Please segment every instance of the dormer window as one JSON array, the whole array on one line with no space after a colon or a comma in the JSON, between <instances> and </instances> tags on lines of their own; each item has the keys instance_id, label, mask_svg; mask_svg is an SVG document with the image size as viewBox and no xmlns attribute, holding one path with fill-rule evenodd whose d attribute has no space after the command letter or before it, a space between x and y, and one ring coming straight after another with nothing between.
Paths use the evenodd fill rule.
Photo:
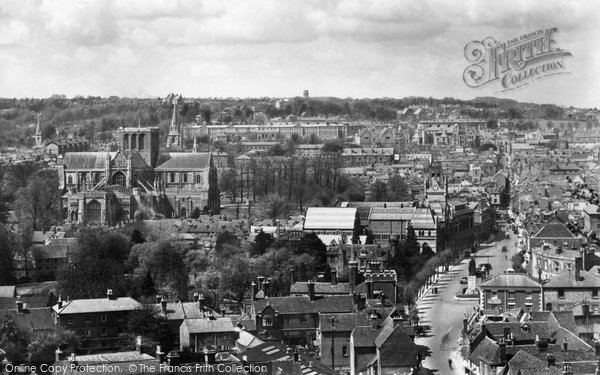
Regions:
<instances>
[{"instance_id":1,"label":"dormer window","mask_svg":"<svg viewBox=\"0 0 600 375\"><path fill-rule=\"evenodd\" d=\"M274 326L273 325L274 321L273 320L273 316L267 315L268 316L264 316L262 320L263 326L268 327Z\"/></svg>"}]
</instances>

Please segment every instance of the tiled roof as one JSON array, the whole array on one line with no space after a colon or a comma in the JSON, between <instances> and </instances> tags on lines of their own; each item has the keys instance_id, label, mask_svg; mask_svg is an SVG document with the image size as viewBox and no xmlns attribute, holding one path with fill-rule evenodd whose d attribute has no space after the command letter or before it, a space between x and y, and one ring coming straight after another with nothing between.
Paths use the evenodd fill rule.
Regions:
<instances>
[{"instance_id":1,"label":"tiled roof","mask_svg":"<svg viewBox=\"0 0 600 375\"><path fill-rule=\"evenodd\" d=\"M535 288L539 289L540 287L539 282L530 276L522 274L518 274L499 274L491 277L480 284L480 288Z\"/></svg>"},{"instance_id":2,"label":"tiled roof","mask_svg":"<svg viewBox=\"0 0 600 375\"><path fill-rule=\"evenodd\" d=\"M256 313L263 311L267 305L274 309L280 314L315 313L324 312L322 313L347 312L353 311L353 296L349 295L333 296L316 299L313 301L309 301L309 297L305 296L291 297L272 297L254 301L254 305Z\"/></svg>"},{"instance_id":3,"label":"tiled roof","mask_svg":"<svg viewBox=\"0 0 600 375\"><path fill-rule=\"evenodd\" d=\"M185 319L182 325L185 325L190 333L232 332L234 332L235 328L230 318L227 317L223 318L210 319L208 318L192 319Z\"/></svg>"},{"instance_id":4,"label":"tiled roof","mask_svg":"<svg viewBox=\"0 0 600 375\"><path fill-rule=\"evenodd\" d=\"M580 273L580 280L575 280L574 274L563 274L550 278L544 287L547 289L554 288L563 288L600 287L600 275L596 273L581 270Z\"/></svg>"},{"instance_id":5,"label":"tiled roof","mask_svg":"<svg viewBox=\"0 0 600 375\"><path fill-rule=\"evenodd\" d=\"M209 153L198 153L176 152L169 153L162 153L159 159L158 166L154 169L157 171L187 171L201 169L205 169L209 167L211 154Z\"/></svg>"},{"instance_id":6,"label":"tiled roof","mask_svg":"<svg viewBox=\"0 0 600 375\"><path fill-rule=\"evenodd\" d=\"M471 362L475 363L479 363L482 359L486 362L492 364L500 364L499 348L497 344L492 340L486 336L472 351L468 358Z\"/></svg>"},{"instance_id":7,"label":"tiled roof","mask_svg":"<svg viewBox=\"0 0 600 375\"><path fill-rule=\"evenodd\" d=\"M63 307L59 310L57 304L52 307L54 311L60 314L77 314L82 313L103 312L126 311L130 311L135 310L141 306L137 301L129 297L125 297L110 299L106 298L86 299L82 299L72 300L68 302L63 302Z\"/></svg>"},{"instance_id":8,"label":"tiled roof","mask_svg":"<svg viewBox=\"0 0 600 375\"><path fill-rule=\"evenodd\" d=\"M548 223L543 226L538 232L534 234L531 238L575 238L574 234L562 223L558 219L553 219Z\"/></svg>"},{"instance_id":9,"label":"tiled roof","mask_svg":"<svg viewBox=\"0 0 600 375\"><path fill-rule=\"evenodd\" d=\"M25 308L22 313L17 313L16 309L7 311L14 319L17 325L22 329L26 331L49 330L53 330L56 328L54 322L51 309L46 307L42 308Z\"/></svg>"},{"instance_id":10,"label":"tiled roof","mask_svg":"<svg viewBox=\"0 0 600 375\"><path fill-rule=\"evenodd\" d=\"M106 166L107 156L107 152L68 152L64 154L63 163L67 170L75 170L79 169L86 170L99 169L104 170Z\"/></svg>"},{"instance_id":11,"label":"tiled roof","mask_svg":"<svg viewBox=\"0 0 600 375\"><path fill-rule=\"evenodd\" d=\"M352 331L351 335L354 343L354 347L374 347L374 341L378 333L378 331L371 328L371 326L358 326Z\"/></svg>"},{"instance_id":12,"label":"tiled roof","mask_svg":"<svg viewBox=\"0 0 600 375\"><path fill-rule=\"evenodd\" d=\"M547 362L537 358L525 352L520 350L513 357L508 363L508 367L512 374L517 374L519 370L529 369L542 368L546 366Z\"/></svg>"},{"instance_id":13,"label":"tiled roof","mask_svg":"<svg viewBox=\"0 0 600 375\"><path fill-rule=\"evenodd\" d=\"M379 350L378 352L379 356L379 365L387 367L393 366L404 367L416 366L418 363L418 349L416 345L401 326L388 325L381 328L380 332L375 340L375 344Z\"/></svg>"},{"instance_id":14,"label":"tiled roof","mask_svg":"<svg viewBox=\"0 0 600 375\"><path fill-rule=\"evenodd\" d=\"M360 312L362 313L339 313L319 314L319 330L322 332L332 332L331 316L335 318L334 327L335 331L350 332L357 326L363 326L368 324L368 317L366 313Z\"/></svg>"},{"instance_id":15,"label":"tiled roof","mask_svg":"<svg viewBox=\"0 0 600 375\"><path fill-rule=\"evenodd\" d=\"M506 328L510 329L511 334L517 342L522 341L534 341L538 337L541 339L550 339L552 335L547 322L528 322L524 323L516 322L486 322L486 330L495 338L498 339L504 337L504 331Z\"/></svg>"}]
</instances>

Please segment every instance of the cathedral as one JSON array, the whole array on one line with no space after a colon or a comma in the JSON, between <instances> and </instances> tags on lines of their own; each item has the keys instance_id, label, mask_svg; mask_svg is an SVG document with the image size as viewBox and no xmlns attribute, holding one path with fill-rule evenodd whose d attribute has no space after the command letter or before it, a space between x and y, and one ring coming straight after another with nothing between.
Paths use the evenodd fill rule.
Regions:
<instances>
[{"instance_id":1,"label":"cathedral","mask_svg":"<svg viewBox=\"0 0 600 375\"><path fill-rule=\"evenodd\" d=\"M62 197L62 214L64 222L75 223L113 225L136 218L141 219L168 217L188 218L196 211L219 214L220 201L217 183L217 171L210 152L181 152L182 138L181 126L177 121L177 107L181 100L181 96L170 95L173 105L173 116L167 139L167 146L164 150L160 148L159 127L123 127L114 133L118 142L118 150L113 152L106 151L90 152L67 152L59 159L58 168L61 187L66 191Z\"/></svg>"}]
</instances>

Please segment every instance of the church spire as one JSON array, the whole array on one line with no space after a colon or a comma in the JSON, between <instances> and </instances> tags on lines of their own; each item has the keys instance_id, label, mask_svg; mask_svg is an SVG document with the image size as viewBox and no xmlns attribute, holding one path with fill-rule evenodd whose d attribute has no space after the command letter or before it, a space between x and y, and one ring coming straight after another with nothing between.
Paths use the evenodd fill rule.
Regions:
<instances>
[{"instance_id":1,"label":"church spire","mask_svg":"<svg viewBox=\"0 0 600 375\"><path fill-rule=\"evenodd\" d=\"M38 113L37 118L37 122L36 131L34 137L36 145L36 147L42 147L43 140L42 137L41 126L40 121L41 113Z\"/></svg>"},{"instance_id":2,"label":"church spire","mask_svg":"<svg viewBox=\"0 0 600 375\"><path fill-rule=\"evenodd\" d=\"M169 132L167 139L167 147L176 146L181 146L182 138L180 127L178 123L177 113L178 105L183 99L181 93L180 95L170 94L169 97L173 106L173 110L172 119Z\"/></svg>"}]
</instances>

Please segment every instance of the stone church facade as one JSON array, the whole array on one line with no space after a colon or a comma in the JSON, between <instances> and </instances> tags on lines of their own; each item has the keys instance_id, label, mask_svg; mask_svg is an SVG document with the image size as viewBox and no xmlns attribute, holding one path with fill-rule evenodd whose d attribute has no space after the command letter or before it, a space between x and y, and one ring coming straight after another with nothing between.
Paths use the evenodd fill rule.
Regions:
<instances>
[{"instance_id":1,"label":"stone church facade","mask_svg":"<svg viewBox=\"0 0 600 375\"><path fill-rule=\"evenodd\" d=\"M211 153L189 152L182 152L180 147L160 150L158 127L131 127L119 129L115 134L119 142L118 152L67 152L59 160L59 179L66 192L62 197L62 214L64 222L91 224L106 224L111 225L136 218L177 217L187 218L191 216L195 209L206 212L218 213L220 205L217 183L217 172ZM168 144L172 145L180 143L172 138L170 133ZM172 129L178 129L174 115Z\"/></svg>"}]
</instances>

